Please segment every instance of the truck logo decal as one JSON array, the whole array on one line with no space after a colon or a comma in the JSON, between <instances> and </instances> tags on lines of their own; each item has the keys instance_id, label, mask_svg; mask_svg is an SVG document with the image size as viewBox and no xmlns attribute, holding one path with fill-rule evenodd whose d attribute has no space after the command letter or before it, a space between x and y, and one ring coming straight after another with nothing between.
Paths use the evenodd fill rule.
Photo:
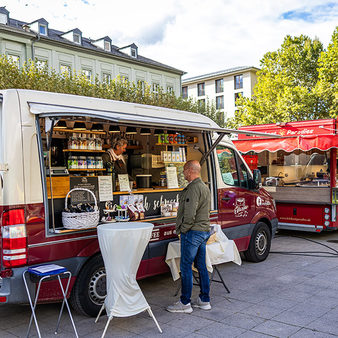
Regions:
<instances>
[{"instance_id":1,"label":"truck logo decal","mask_svg":"<svg viewBox=\"0 0 338 338\"><path fill-rule=\"evenodd\" d=\"M235 217L246 217L248 214L248 207L245 203L245 198L237 198L235 202L235 204L234 213Z\"/></svg>"},{"instance_id":2,"label":"truck logo decal","mask_svg":"<svg viewBox=\"0 0 338 338\"><path fill-rule=\"evenodd\" d=\"M262 199L262 198L258 196L256 200L257 207L258 206L270 206L271 204L271 202L267 200L267 201Z\"/></svg>"}]
</instances>

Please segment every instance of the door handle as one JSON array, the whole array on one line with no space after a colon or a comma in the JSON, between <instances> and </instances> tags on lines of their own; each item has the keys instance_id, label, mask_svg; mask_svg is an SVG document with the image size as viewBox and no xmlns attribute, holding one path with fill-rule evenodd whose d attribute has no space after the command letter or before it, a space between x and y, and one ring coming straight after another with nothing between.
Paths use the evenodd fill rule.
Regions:
<instances>
[{"instance_id":1,"label":"door handle","mask_svg":"<svg viewBox=\"0 0 338 338\"><path fill-rule=\"evenodd\" d=\"M232 197L222 197L222 201L229 201L231 198Z\"/></svg>"}]
</instances>

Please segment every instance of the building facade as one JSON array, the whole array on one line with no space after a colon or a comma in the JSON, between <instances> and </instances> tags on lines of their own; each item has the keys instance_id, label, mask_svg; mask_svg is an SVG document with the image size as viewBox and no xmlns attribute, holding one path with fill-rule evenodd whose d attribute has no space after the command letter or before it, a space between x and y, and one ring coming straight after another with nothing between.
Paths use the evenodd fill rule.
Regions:
<instances>
[{"instance_id":1,"label":"building facade","mask_svg":"<svg viewBox=\"0 0 338 338\"><path fill-rule=\"evenodd\" d=\"M30 59L35 61L42 66L47 66L57 72L73 71L85 74L88 79L92 80L97 76L100 81L109 81L119 75L136 83L148 83L155 92L160 86L165 91L174 92L176 96L181 95L181 77L185 72L145 57L139 54L138 48L134 43L123 47L118 47L113 44L111 39L107 36L94 40L83 37L80 29L76 28L67 32L64 32L50 28L48 22L42 18L30 23L21 21L11 18L9 11L4 7L0 7L0 54L6 55L21 66Z\"/></svg>"},{"instance_id":2,"label":"building facade","mask_svg":"<svg viewBox=\"0 0 338 338\"><path fill-rule=\"evenodd\" d=\"M232 117L237 109L236 104L236 99L240 96L251 97L253 93L253 88L257 80L256 72L260 69L253 67L238 67L229 69L184 79L182 82L182 97L190 97L198 101L201 105L206 103L208 100L215 103L217 110L224 112L225 119L226 118Z\"/></svg>"}]
</instances>

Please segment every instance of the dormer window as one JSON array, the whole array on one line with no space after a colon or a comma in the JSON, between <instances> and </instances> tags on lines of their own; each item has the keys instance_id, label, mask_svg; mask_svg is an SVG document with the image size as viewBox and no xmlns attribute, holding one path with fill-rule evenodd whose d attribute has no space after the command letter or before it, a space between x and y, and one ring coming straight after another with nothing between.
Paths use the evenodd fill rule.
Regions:
<instances>
[{"instance_id":1,"label":"dormer window","mask_svg":"<svg viewBox=\"0 0 338 338\"><path fill-rule=\"evenodd\" d=\"M74 33L73 37L73 41L78 44L81 44L81 38L80 34Z\"/></svg>"},{"instance_id":2,"label":"dormer window","mask_svg":"<svg viewBox=\"0 0 338 338\"><path fill-rule=\"evenodd\" d=\"M48 22L43 18L41 18L37 20L28 24L26 24L22 26L25 31L29 31L29 29L37 33L42 36L48 36Z\"/></svg>"},{"instance_id":3,"label":"dormer window","mask_svg":"<svg viewBox=\"0 0 338 338\"><path fill-rule=\"evenodd\" d=\"M40 24L39 27L39 34L42 35L47 36L47 26L42 24Z\"/></svg>"},{"instance_id":4,"label":"dormer window","mask_svg":"<svg viewBox=\"0 0 338 338\"><path fill-rule=\"evenodd\" d=\"M6 14L2 13L0 13L0 24L4 24L7 25L8 23L8 18Z\"/></svg>"},{"instance_id":5,"label":"dormer window","mask_svg":"<svg viewBox=\"0 0 338 338\"><path fill-rule=\"evenodd\" d=\"M82 32L78 29L77 28L67 32L60 35L61 37L67 39L67 40L80 45L82 44Z\"/></svg>"},{"instance_id":6,"label":"dormer window","mask_svg":"<svg viewBox=\"0 0 338 338\"><path fill-rule=\"evenodd\" d=\"M137 58L138 56L138 48L133 42L133 44L123 47L119 48L119 52L120 51L124 53L125 53L134 58Z\"/></svg>"},{"instance_id":7,"label":"dormer window","mask_svg":"<svg viewBox=\"0 0 338 338\"><path fill-rule=\"evenodd\" d=\"M135 48L131 48L131 56L135 58L137 58L137 50Z\"/></svg>"},{"instance_id":8,"label":"dormer window","mask_svg":"<svg viewBox=\"0 0 338 338\"><path fill-rule=\"evenodd\" d=\"M111 43L110 42L105 40L104 43L104 50L107 51L111 51Z\"/></svg>"},{"instance_id":9,"label":"dormer window","mask_svg":"<svg viewBox=\"0 0 338 338\"><path fill-rule=\"evenodd\" d=\"M4 7L0 7L0 24L3 24L8 25L9 23L9 11Z\"/></svg>"}]
</instances>

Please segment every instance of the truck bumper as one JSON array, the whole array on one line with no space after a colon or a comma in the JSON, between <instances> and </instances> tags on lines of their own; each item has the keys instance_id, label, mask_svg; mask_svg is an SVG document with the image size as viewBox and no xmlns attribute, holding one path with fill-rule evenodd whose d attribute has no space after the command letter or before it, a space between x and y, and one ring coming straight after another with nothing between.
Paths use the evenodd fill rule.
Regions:
<instances>
[{"instance_id":1,"label":"truck bumper","mask_svg":"<svg viewBox=\"0 0 338 338\"><path fill-rule=\"evenodd\" d=\"M324 230L324 226L318 225L296 224L298 223L278 223L278 229L287 230L305 231L308 232L321 232Z\"/></svg>"}]
</instances>

